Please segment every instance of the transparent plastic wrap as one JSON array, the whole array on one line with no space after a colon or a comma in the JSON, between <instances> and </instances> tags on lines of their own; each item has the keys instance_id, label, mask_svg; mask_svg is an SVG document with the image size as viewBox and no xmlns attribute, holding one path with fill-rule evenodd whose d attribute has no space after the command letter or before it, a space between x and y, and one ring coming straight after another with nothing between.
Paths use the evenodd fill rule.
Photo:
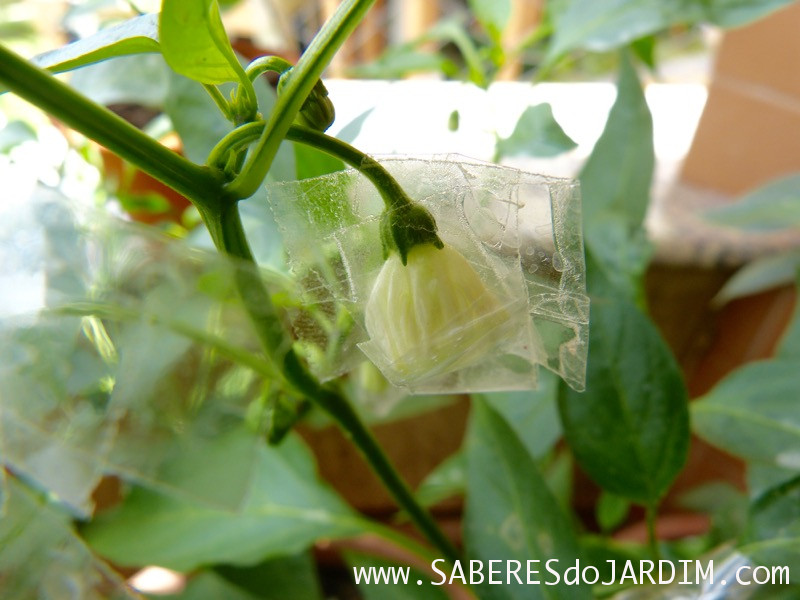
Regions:
<instances>
[{"instance_id":1,"label":"transparent plastic wrap","mask_svg":"<svg viewBox=\"0 0 800 600\"><path fill-rule=\"evenodd\" d=\"M379 226L384 204L375 187L361 171L348 170L306 180L268 185L270 205L283 235L290 265L302 289L303 305L292 310L294 333L318 377L330 379L355 369L366 355L392 384L415 393L472 392L536 388L539 365L554 371L576 390L584 389L588 333L588 299L585 293L585 268L582 243L579 184L574 180L546 177L457 157L438 159L391 158L381 162L414 201L427 208L434 217L445 248L437 251L432 245L414 246L404 267L397 256L384 262Z\"/></svg>"},{"instance_id":2,"label":"transparent plastic wrap","mask_svg":"<svg viewBox=\"0 0 800 600\"><path fill-rule=\"evenodd\" d=\"M114 475L126 481L215 508L238 509L251 487L252 468L230 469L227 464L215 464L216 453L233 452L242 465L255 464L257 433L242 434L242 418L261 389L258 377L251 370L226 357L245 355L259 347L236 296L231 262L154 231L128 224L74 203L55 191L43 188L25 202L5 209L0 229L0 286L5 292L0 303L0 465L34 483L81 518L91 514L94 507L93 492L104 476Z\"/></svg>"}]
</instances>

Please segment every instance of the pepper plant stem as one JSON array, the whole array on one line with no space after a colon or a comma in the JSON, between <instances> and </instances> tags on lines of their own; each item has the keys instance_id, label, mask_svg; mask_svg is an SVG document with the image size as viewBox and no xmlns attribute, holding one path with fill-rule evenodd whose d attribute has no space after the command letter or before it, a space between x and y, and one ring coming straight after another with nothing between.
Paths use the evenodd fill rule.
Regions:
<instances>
[{"instance_id":1,"label":"pepper plant stem","mask_svg":"<svg viewBox=\"0 0 800 600\"><path fill-rule=\"evenodd\" d=\"M271 362L290 384L334 418L337 423L360 451L389 492L428 540L440 550L448 561L458 560L458 552L436 524L430 514L417 501L410 489L393 466L381 447L347 400L333 388L322 386L306 369L284 334L282 325L273 307L271 299L260 278L240 221L236 203L225 206L225 211L232 211L221 220L228 225L222 232L222 245L227 253L241 260L236 272L236 282L245 307L256 326L256 330Z\"/></svg>"},{"instance_id":2,"label":"pepper plant stem","mask_svg":"<svg viewBox=\"0 0 800 600\"><path fill-rule=\"evenodd\" d=\"M266 125L257 145L248 157L239 175L226 188L226 196L233 199L242 199L250 197L262 183L283 140L296 115L334 55L356 27L375 0L343 0L333 15L314 38L293 69L286 76L287 80L267 121Z\"/></svg>"},{"instance_id":3,"label":"pepper plant stem","mask_svg":"<svg viewBox=\"0 0 800 600\"><path fill-rule=\"evenodd\" d=\"M429 514L419 503L347 400L332 388L322 386L307 370L293 349L279 316L261 279L243 230L237 204L223 188L222 173L211 168L198 166L168 149L112 113L0 45L0 84L131 163L190 199L199 210L218 249L236 259L236 283L244 304L264 348L268 360L288 382L330 414L361 452L387 489L424 535L451 561L457 558L457 552ZM321 42L314 45L324 58L309 58L281 96L300 100L282 102L282 121L275 116L281 106L280 99L269 122L274 124L265 128L260 141L261 154L254 171L251 157L245 165L251 164L247 181L258 179L246 197L252 194L265 176L275 151L289 128L293 118L327 62L346 35L329 29L340 27L349 32L373 0L349 0L320 34L330 45Z\"/></svg>"},{"instance_id":4,"label":"pepper plant stem","mask_svg":"<svg viewBox=\"0 0 800 600\"><path fill-rule=\"evenodd\" d=\"M412 202L404 190L389 172L375 159L347 143L319 131L299 125L293 125L287 130L286 139L308 145L339 159L358 170L373 183L384 200L387 208L395 208ZM222 167L229 151L240 149L259 138L264 128L264 122L254 122L237 128L222 140L209 154L208 165L212 167Z\"/></svg>"},{"instance_id":5,"label":"pepper plant stem","mask_svg":"<svg viewBox=\"0 0 800 600\"><path fill-rule=\"evenodd\" d=\"M221 178L209 168L196 165L148 136L107 109L95 103L43 70L33 65L6 47L0 45L0 85L13 92L87 137L93 140L194 201L204 218L218 208L220 195L212 192L221 188Z\"/></svg>"}]
</instances>

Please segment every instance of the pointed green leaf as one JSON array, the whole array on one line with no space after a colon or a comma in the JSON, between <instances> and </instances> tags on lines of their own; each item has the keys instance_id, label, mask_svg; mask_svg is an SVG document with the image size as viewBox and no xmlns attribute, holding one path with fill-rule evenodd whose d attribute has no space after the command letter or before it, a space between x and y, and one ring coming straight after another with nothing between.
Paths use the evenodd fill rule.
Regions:
<instances>
[{"instance_id":1,"label":"pointed green leaf","mask_svg":"<svg viewBox=\"0 0 800 600\"><path fill-rule=\"evenodd\" d=\"M626 223L633 228L641 225L648 207L655 159L653 140L653 122L643 89L632 63L627 53L623 53L617 85L617 96L609 114L606 125L580 175L583 200L583 211L587 228L591 228L593 219L605 214L611 214L624 218Z\"/></svg>"},{"instance_id":2,"label":"pointed green leaf","mask_svg":"<svg viewBox=\"0 0 800 600\"><path fill-rule=\"evenodd\" d=\"M718 304L723 304L738 298L755 294L784 285L790 284L795 278L800 268L800 250L789 250L760 258L743 266L729 279L715 297L714 302Z\"/></svg>"},{"instance_id":3,"label":"pointed green leaf","mask_svg":"<svg viewBox=\"0 0 800 600\"><path fill-rule=\"evenodd\" d=\"M592 328L589 352L586 393L578 393L562 385L559 396L559 407L566 438L579 463L592 478L607 491L640 503L652 503L662 497L684 464L689 446L688 397L681 373L667 346L652 323L633 305L621 298L593 300L590 317Z\"/></svg>"},{"instance_id":4,"label":"pointed green leaf","mask_svg":"<svg viewBox=\"0 0 800 600\"><path fill-rule=\"evenodd\" d=\"M526 585L526 560L539 560L539 574L531 576L542 581L546 580L545 562L550 559L558 559L561 565L574 565L578 555L578 546L570 523L546 485L530 455L505 420L483 400L477 398L473 404L467 443L467 502L464 527L465 541L470 557L482 560L485 566L484 581L478 592L481 598L516 599L561 598L577 599L590 597L587 587L559 585ZM504 585L490 585L488 567L490 559L521 562L520 585L512 578L508 585L505 570L500 575Z\"/></svg>"},{"instance_id":5,"label":"pointed green leaf","mask_svg":"<svg viewBox=\"0 0 800 600\"><path fill-rule=\"evenodd\" d=\"M216 0L163 0L159 23L159 31L163 55L170 67L180 74L197 81L208 84L217 84L244 79L246 76L235 55L225 32L219 13L219 8Z\"/></svg>"},{"instance_id":6,"label":"pointed green leaf","mask_svg":"<svg viewBox=\"0 0 800 600\"><path fill-rule=\"evenodd\" d=\"M778 360L754 362L738 369L725 378L702 398L692 404L692 418L693 430L708 442L746 460L766 463L800 470L800 413L797 409L797 399L800 395L799 364L797 360Z\"/></svg>"},{"instance_id":7,"label":"pointed green leaf","mask_svg":"<svg viewBox=\"0 0 800 600\"><path fill-rule=\"evenodd\" d=\"M558 378L553 373L541 371L537 390L513 392L498 392L480 395L491 407L501 415L515 432L531 456L538 459L550 451L561 436L561 426L558 415L557 400Z\"/></svg>"},{"instance_id":8,"label":"pointed green leaf","mask_svg":"<svg viewBox=\"0 0 800 600\"><path fill-rule=\"evenodd\" d=\"M552 108L547 102L533 106L527 107L518 120L514 130L509 137L498 140L497 147L498 158L513 156L529 156L548 157L555 156L576 147L576 143L565 133L553 116Z\"/></svg>"},{"instance_id":9,"label":"pointed green leaf","mask_svg":"<svg viewBox=\"0 0 800 600\"><path fill-rule=\"evenodd\" d=\"M100 517L86 527L86 539L96 551L121 565L137 565L154 564L184 571L206 564L222 563L238 565L254 564L270 557L298 554L319 539L356 535L364 530L361 519L316 477L310 452L295 438L288 438L280 447L259 446L256 459L256 473L249 498L240 510L219 510L176 496L166 495L136 487L118 510ZM175 473L176 485L183 486L182 473ZM217 460L224 462L225 456L217 456ZM236 465L233 456L229 465Z\"/></svg>"},{"instance_id":10,"label":"pointed green leaf","mask_svg":"<svg viewBox=\"0 0 800 600\"><path fill-rule=\"evenodd\" d=\"M621 289L628 289L631 299L639 295L640 280L650 256L650 247L641 226L648 207L655 160L653 137L652 119L639 79L627 54L623 52L617 89L617 97L611 110L605 127L580 175L585 238L587 249L612 283Z\"/></svg>"},{"instance_id":11,"label":"pointed green leaf","mask_svg":"<svg viewBox=\"0 0 800 600\"><path fill-rule=\"evenodd\" d=\"M749 193L735 203L714 209L705 214L705 218L711 222L754 232L781 230L791 228L800 228L800 175L792 175L769 183Z\"/></svg>"},{"instance_id":12,"label":"pointed green leaf","mask_svg":"<svg viewBox=\"0 0 800 600\"><path fill-rule=\"evenodd\" d=\"M62 47L33 57L32 62L38 66L56 73L67 71L115 57L134 54L160 52L158 32L158 14L147 14L126 21L118 25L101 30L95 34Z\"/></svg>"}]
</instances>

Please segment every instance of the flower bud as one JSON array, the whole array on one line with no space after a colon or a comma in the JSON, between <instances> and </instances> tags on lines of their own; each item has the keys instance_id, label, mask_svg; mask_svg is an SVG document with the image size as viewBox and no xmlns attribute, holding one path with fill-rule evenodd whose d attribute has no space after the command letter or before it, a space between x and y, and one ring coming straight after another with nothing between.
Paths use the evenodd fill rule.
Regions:
<instances>
[{"instance_id":1,"label":"flower bud","mask_svg":"<svg viewBox=\"0 0 800 600\"><path fill-rule=\"evenodd\" d=\"M323 132L327 130L334 121L335 117L335 110L333 104L329 98L327 89L321 80L318 79L295 118L295 123L304 126ZM282 74L278 84L277 93L280 95L291 71L291 69Z\"/></svg>"},{"instance_id":2,"label":"flower bud","mask_svg":"<svg viewBox=\"0 0 800 600\"><path fill-rule=\"evenodd\" d=\"M391 253L381 269L366 305L365 324L371 340L369 350L378 350L387 363L388 368L404 382L461 368L478 360L497 342L498 326L508 319L507 313L493 293L489 291L468 261L454 248L446 246L440 249L429 242L410 247L405 267L398 253Z\"/></svg>"}]
</instances>

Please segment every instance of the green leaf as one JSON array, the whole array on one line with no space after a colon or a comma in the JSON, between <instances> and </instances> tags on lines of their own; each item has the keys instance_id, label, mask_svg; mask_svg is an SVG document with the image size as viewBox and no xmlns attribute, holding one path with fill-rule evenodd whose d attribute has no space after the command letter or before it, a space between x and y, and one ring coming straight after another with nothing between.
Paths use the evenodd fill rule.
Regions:
<instances>
[{"instance_id":1,"label":"green leaf","mask_svg":"<svg viewBox=\"0 0 800 600\"><path fill-rule=\"evenodd\" d=\"M777 357L783 359L800 360L800 301L797 300L800 295L800 267L795 272L795 279L796 283L795 290L795 307L791 320L783 334L776 352Z\"/></svg>"},{"instance_id":2,"label":"green leaf","mask_svg":"<svg viewBox=\"0 0 800 600\"><path fill-rule=\"evenodd\" d=\"M728 28L741 26L764 17L778 9L791 3L793 0L711 0L705 4L705 19L716 25Z\"/></svg>"},{"instance_id":3,"label":"green leaf","mask_svg":"<svg viewBox=\"0 0 800 600\"><path fill-rule=\"evenodd\" d=\"M105 105L120 103L138 104L156 110L161 108L167 96L170 76L174 76L161 55L157 54L121 57L88 66L73 73L70 78L70 85L96 102Z\"/></svg>"},{"instance_id":4,"label":"green leaf","mask_svg":"<svg viewBox=\"0 0 800 600\"><path fill-rule=\"evenodd\" d=\"M475 16L487 31L493 39L499 39L509 20L512 12L512 5L511 0L468 0L468 4Z\"/></svg>"},{"instance_id":5,"label":"green leaf","mask_svg":"<svg viewBox=\"0 0 800 600\"><path fill-rule=\"evenodd\" d=\"M605 128L580 174L585 241L587 249L599 267L605 271L606 278L619 288L627 290L630 298L637 298L641 293L641 280L650 256L650 246L643 231L642 223L648 207L655 159L653 140L652 118L639 80L627 54L623 53L617 87L617 97L609 115ZM594 293L590 285L589 292Z\"/></svg>"},{"instance_id":6,"label":"green leaf","mask_svg":"<svg viewBox=\"0 0 800 600\"><path fill-rule=\"evenodd\" d=\"M562 435L556 400L559 379L551 372L540 371L539 389L530 391L490 393L477 396L485 401L506 420L532 457L538 459L548 453Z\"/></svg>"},{"instance_id":7,"label":"green leaf","mask_svg":"<svg viewBox=\"0 0 800 600\"><path fill-rule=\"evenodd\" d=\"M652 117L639 79L627 53L622 53L616 98L603 131L580 174L586 228L591 229L596 218L610 214L622 218L632 228L640 227L648 208L655 158L653 142L653 126Z\"/></svg>"},{"instance_id":8,"label":"green leaf","mask_svg":"<svg viewBox=\"0 0 800 600\"><path fill-rule=\"evenodd\" d=\"M620 525L625 519L629 513L630 509L630 502L625 498L615 495L603 490L599 498L595 508L596 520L602 531L606 532L611 531Z\"/></svg>"},{"instance_id":9,"label":"green leaf","mask_svg":"<svg viewBox=\"0 0 800 600\"><path fill-rule=\"evenodd\" d=\"M789 468L800 469L800 413L797 409L797 399L800 395L799 364L797 360L778 360L755 362L738 369L725 378L702 398L692 404L692 420L694 432L710 443L746 460L768 463Z\"/></svg>"},{"instance_id":10,"label":"green leaf","mask_svg":"<svg viewBox=\"0 0 800 600\"><path fill-rule=\"evenodd\" d=\"M354 578L358 577L357 585L365 600L446 600L450 597L443 586L432 585L430 575L418 569L361 553L351 552L345 552L346 563L350 566ZM391 576L392 572L397 573L402 570L407 579L407 584L394 584ZM380 579L375 583L375 578L388 576L391 583L387 583L385 579ZM366 577L370 577L370 583L366 583ZM439 583L439 578L434 578L434 582Z\"/></svg>"},{"instance_id":11,"label":"green leaf","mask_svg":"<svg viewBox=\"0 0 800 600\"><path fill-rule=\"evenodd\" d=\"M751 508L750 521L745 544L739 550L749 556L758 564L787 568L783 583L789 583L788 572L800 570L800 477L796 477L770 490L758 499Z\"/></svg>"},{"instance_id":12,"label":"green leaf","mask_svg":"<svg viewBox=\"0 0 800 600\"><path fill-rule=\"evenodd\" d=\"M607 491L640 503L653 503L662 497L684 464L689 445L689 430L686 389L679 369L667 346L650 320L623 298L593 299L590 317L592 332L590 342L586 392L581 394L561 385L559 397L559 407L566 438L579 463L590 476Z\"/></svg>"},{"instance_id":13,"label":"green leaf","mask_svg":"<svg viewBox=\"0 0 800 600\"><path fill-rule=\"evenodd\" d=\"M283 600L291 598L313 600L322 598L314 558L308 551L294 556L284 556L275 558L251 567L237 567L229 565L222 565L215 568L216 573L222 576L225 580L234 584L241 590L245 590L260 600ZM222 598L222 595L207 595L203 598Z\"/></svg>"},{"instance_id":14,"label":"green leaf","mask_svg":"<svg viewBox=\"0 0 800 600\"><path fill-rule=\"evenodd\" d=\"M790 250L755 260L747 264L737 271L725 284L715 297L714 302L718 304L724 304L732 300L746 296L756 294L783 285L791 283L800 269L800 251Z\"/></svg>"},{"instance_id":15,"label":"green leaf","mask_svg":"<svg viewBox=\"0 0 800 600\"><path fill-rule=\"evenodd\" d=\"M168 64L178 73L196 81L208 84L219 84L231 81L243 80L246 76L233 51L222 23L216 0L163 0L159 23L159 29L162 52Z\"/></svg>"},{"instance_id":16,"label":"green leaf","mask_svg":"<svg viewBox=\"0 0 800 600\"><path fill-rule=\"evenodd\" d=\"M310 146L304 144L294 143L295 162L297 171L297 179L307 179L343 170L345 166L342 161Z\"/></svg>"},{"instance_id":17,"label":"green leaf","mask_svg":"<svg viewBox=\"0 0 800 600\"><path fill-rule=\"evenodd\" d=\"M54 73L64 72L114 57L145 53L160 52L157 14L146 14L126 21L118 25L101 30L95 34L62 47L39 55L32 59L33 63Z\"/></svg>"},{"instance_id":18,"label":"green leaf","mask_svg":"<svg viewBox=\"0 0 800 600\"><path fill-rule=\"evenodd\" d=\"M419 502L426 506L430 506L456 495L463 494L466 483L466 468L464 454L459 451L447 458L434 469L423 481L417 490L416 495Z\"/></svg>"},{"instance_id":19,"label":"green leaf","mask_svg":"<svg viewBox=\"0 0 800 600\"><path fill-rule=\"evenodd\" d=\"M545 63L551 63L568 51L581 49L599 52L621 47L641 37L657 32L677 22L692 22L700 16L700 9L681 0L607 0L601 3L594 0L568 0L560 4L562 8L553 14L555 32L547 52Z\"/></svg>"},{"instance_id":20,"label":"green leaf","mask_svg":"<svg viewBox=\"0 0 800 600\"><path fill-rule=\"evenodd\" d=\"M550 104L544 103L527 107L518 120L514 130L508 138L499 139L497 145L497 159L512 156L529 156L548 157L555 156L576 147L576 143L566 134L555 119Z\"/></svg>"},{"instance_id":21,"label":"green leaf","mask_svg":"<svg viewBox=\"0 0 800 600\"><path fill-rule=\"evenodd\" d=\"M69 515L58 510L13 477L8 477L8 497L0 523L0 579L4 598L15 599L75 597L90 600L132 600L137 597L131 592L117 573L96 558L72 529Z\"/></svg>"},{"instance_id":22,"label":"green leaf","mask_svg":"<svg viewBox=\"0 0 800 600\"><path fill-rule=\"evenodd\" d=\"M438 53L422 52L409 45L403 45L398 47L391 47L374 61L363 65L356 66L349 70L349 74L354 77L364 79L401 79L415 73L440 72L444 73L457 71L454 64L446 58Z\"/></svg>"},{"instance_id":23,"label":"green leaf","mask_svg":"<svg viewBox=\"0 0 800 600\"><path fill-rule=\"evenodd\" d=\"M738 228L747 231L759 232L781 230L792 228L800 229L800 175L792 175L772 182L746 195L736 203L717 208L707 212L705 218L711 222Z\"/></svg>"},{"instance_id":24,"label":"green leaf","mask_svg":"<svg viewBox=\"0 0 800 600\"><path fill-rule=\"evenodd\" d=\"M261 594L254 594L229 582L219 575L211 571L203 571L192 575L188 580L185 587L180 593L167 595L159 594L154 594L146 596L151 600L206 600L214 598L229 600L261 600L265 597ZM265 590L272 589L268 586Z\"/></svg>"},{"instance_id":25,"label":"green leaf","mask_svg":"<svg viewBox=\"0 0 800 600\"><path fill-rule=\"evenodd\" d=\"M465 541L470 557L482 560L485 566L490 559L520 560L522 585L516 584L496 586L488 585L488 572L484 572L484 584L478 591L482 598L565 598L576 599L589 597L589 590L584 586L549 586L525 585L527 560L539 560L539 574L533 576L545 581L544 564L549 559L558 559L562 565L573 565L578 556L578 546L569 521L550 492L527 451L504 419L482 399L475 399L467 439L467 501L464 526ZM506 584L506 575L503 571L501 577Z\"/></svg>"},{"instance_id":26,"label":"green leaf","mask_svg":"<svg viewBox=\"0 0 800 600\"><path fill-rule=\"evenodd\" d=\"M280 447L266 447L263 443L258 447L255 479L245 505L238 511L218 510L178 497L158 493L141 488L135 488L117 511L99 517L85 528L85 537L94 550L120 565L154 564L182 571L191 570L205 564L223 563L247 566L272 557L298 554L319 539L349 536L364 532L365 524L342 501L317 479L310 453L296 438L288 438ZM176 485L182 485L181 474L176 472ZM225 461L225 456L217 456L216 460Z\"/></svg>"}]
</instances>

